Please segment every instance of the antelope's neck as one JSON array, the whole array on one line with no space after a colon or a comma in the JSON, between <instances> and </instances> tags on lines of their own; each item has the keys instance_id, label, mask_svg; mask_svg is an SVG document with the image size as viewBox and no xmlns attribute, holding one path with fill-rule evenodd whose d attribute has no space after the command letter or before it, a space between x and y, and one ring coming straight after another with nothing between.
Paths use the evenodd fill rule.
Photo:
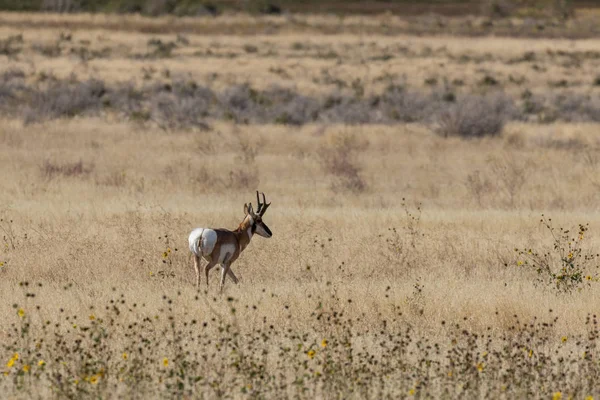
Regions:
<instances>
[{"instance_id":1,"label":"antelope's neck","mask_svg":"<svg viewBox=\"0 0 600 400\"><path fill-rule=\"evenodd\" d=\"M248 214L236 230L235 233L237 237L240 247L240 252L244 250L248 245L253 235L252 228L253 221Z\"/></svg>"}]
</instances>

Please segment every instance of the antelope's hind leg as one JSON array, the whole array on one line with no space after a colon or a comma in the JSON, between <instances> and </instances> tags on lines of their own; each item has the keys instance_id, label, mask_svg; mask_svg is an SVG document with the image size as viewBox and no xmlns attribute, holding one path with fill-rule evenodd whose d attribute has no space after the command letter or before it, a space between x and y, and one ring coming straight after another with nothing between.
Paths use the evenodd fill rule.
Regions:
<instances>
[{"instance_id":1,"label":"antelope's hind leg","mask_svg":"<svg viewBox=\"0 0 600 400\"><path fill-rule=\"evenodd\" d=\"M210 269L211 269L216 265L216 261L210 261L204 268L205 273L207 282L207 288L209 285L209 277L208 279Z\"/></svg>"},{"instance_id":2,"label":"antelope's hind leg","mask_svg":"<svg viewBox=\"0 0 600 400\"><path fill-rule=\"evenodd\" d=\"M238 284L238 280L230 266L226 274L230 277L230 279L236 284Z\"/></svg>"}]
</instances>

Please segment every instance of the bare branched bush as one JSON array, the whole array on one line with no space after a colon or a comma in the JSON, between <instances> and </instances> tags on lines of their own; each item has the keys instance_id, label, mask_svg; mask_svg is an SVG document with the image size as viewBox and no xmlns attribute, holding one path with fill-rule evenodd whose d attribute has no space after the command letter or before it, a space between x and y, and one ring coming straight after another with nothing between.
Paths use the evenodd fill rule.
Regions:
<instances>
[{"instance_id":1,"label":"bare branched bush","mask_svg":"<svg viewBox=\"0 0 600 400\"><path fill-rule=\"evenodd\" d=\"M467 176L465 184L470 194L476 201L479 207L483 207L483 199L486 193L490 193L489 192L492 186L489 180L485 177L483 177L479 170L477 170Z\"/></svg>"},{"instance_id":2,"label":"bare branched bush","mask_svg":"<svg viewBox=\"0 0 600 400\"><path fill-rule=\"evenodd\" d=\"M235 189L252 189L258 187L260 181L259 170L256 159L263 141L252 141L248 136L243 134L236 129L234 132L234 141L233 145L237 152L236 159L236 163L234 167L229 173L228 179L224 181L225 187Z\"/></svg>"},{"instance_id":3,"label":"bare branched bush","mask_svg":"<svg viewBox=\"0 0 600 400\"><path fill-rule=\"evenodd\" d=\"M211 127L204 121L210 115L210 108L214 98L214 94L210 89L199 86L194 82L175 81L173 84L165 85L155 85L153 90L156 94L152 98L150 107L152 120L158 124L162 129L174 129L197 128L203 130L207 130Z\"/></svg>"},{"instance_id":4,"label":"bare branched bush","mask_svg":"<svg viewBox=\"0 0 600 400\"><path fill-rule=\"evenodd\" d=\"M157 39L150 39L148 42L149 49L150 48L148 53L143 56L146 58L168 58L172 57L174 50L178 47L176 43L172 41L166 42L161 41L163 40Z\"/></svg>"},{"instance_id":5,"label":"bare branched bush","mask_svg":"<svg viewBox=\"0 0 600 400\"><path fill-rule=\"evenodd\" d=\"M411 122L421 121L427 118L431 113L435 99L428 97L421 93L406 90L404 87L396 85L390 85L383 94L381 99L383 108L385 113L392 121Z\"/></svg>"},{"instance_id":6,"label":"bare branched bush","mask_svg":"<svg viewBox=\"0 0 600 400\"><path fill-rule=\"evenodd\" d=\"M9 57L13 57L20 53L22 50L23 36L20 34L16 35L10 36L4 39L0 39L0 55L5 55Z\"/></svg>"},{"instance_id":7,"label":"bare branched bush","mask_svg":"<svg viewBox=\"0 0 600 400\"><path fill-rule=\"evenodd\" d=\"M513 15L517 8L517 4L512 0L484 0L482 3L482 7L481 11L483 15L492 18L505 18L509 17Z\"/></svg>"},{"instance_id":8,"label":"bare branched bush","mask_svg":"<svg viewBox=\"0 0 600 400\"><path fill-rule=\"evenodd\" d=\"M38 43L32 45L32 49L37 52L46 57L53 58L61 56L62 50L60 46L60 41L56 41L49 43Z\"/></svg>"},{"instance_id":9,"label":"bare branched bush","mask_svg":"<svg viewBox=\"0 0 600 400\"><path fill-rule=\"evenodd\" d=\"M486 96L467 96L460 99L455 103L450 105L448 109L440 113L435 131L440 135L444 137L453 136L457 136L465 138L478 138L486 136L495 136L501 133L505 125L515 114L512 101L507 97L500 94Z\"/></svg>"},{"instance_id":10,"label":"bare branched bush","mask_svg":"<svg viewBox=\"0 0 600 400\"><path fill-rule=\"evenodd\" d=\"M87 178L94 169L94 164L86 164L82 161L73 162L59 163L48 160L43 163L44 164L40 167L40 171L43 178L49 181L58 177L75 178Z\"/></svg>"},{"instance_id":11,"label":"bare branched bush","mask_svg":"<svg viewBox=\"0 0 600 400\"><path fill-rule=\"evenodd\" d=\"M42 0L42 10L61 13L79 11L81 8L81 0Z\"/></svg>"},{"instance_id":12,"label":"bare branched bush","mask_svg":"<svg viewBox=\"0 0 600 400\"><path fill-rule=\"evenodd\" d=\"M500 156L492 157L489 161L490 169L494 177L499 191L505 195L507 205L512 208L516 206L517 202L521 194L521 190L527 181L531 166L529 162L522 159L513 153L506 153Z\"/></svg>"},{"instance_id":13,"label":"bare branched bush","mask_svg":"<svg viewBox=\"0 0 600 400\"><path fill-rule=\"evenodd\" d=\"M317 99L297 93L290 89L277 87L273 87L264 92L264 96L269 99L269 102L272 106L264 122L270 123L271 122L288 125L301 125L315 121L318 117L321 105Z\"/></svg>"},{"instance_id":14,"label":"bare branched bush","mask_svg":"<svg viewBox=\"0 0 600 400\"><path fill-rule=\"evenodd\" d=\"M332 177L332 189L335 191L348 191L356 193L364 192L367 188L367 184L364 179L361 173L362 169L358 160L358 156L362 151L366 150L369 144L367 140L361 139L354 135L339 133L329 137L326 143L318 153L319 160L325 172Z\"/></svg>"},{"instance_id":15,"label":"bare branched bush","mask_svg":"<svg viewBox=\"0 0 600 400\"><path fill-rule=\"evenodd\" d=\"M77 82L73 83L66 81L61 81L51 82L45 89L41 89L32 95L25 113L24 121L26 124L31 123L41 122L45 120L76 116L87 114L96 114L103 108L103 97L108 92L103 81L94 79L84 82Z\"/></svg>"},{"instance_id":16,"label":"bare branched bush","mask_svg":"<svg viewBox=\"0 0 600 400\"><path fill-rule=\"evenodd\" d=\"M326 101L325 110L320 113L320 121L328 123L363 124L372 123L383 122L383 116L373 104L363 99L356 99L352 97L336 95L329 97Z\"/></svg>"}]
</instances>

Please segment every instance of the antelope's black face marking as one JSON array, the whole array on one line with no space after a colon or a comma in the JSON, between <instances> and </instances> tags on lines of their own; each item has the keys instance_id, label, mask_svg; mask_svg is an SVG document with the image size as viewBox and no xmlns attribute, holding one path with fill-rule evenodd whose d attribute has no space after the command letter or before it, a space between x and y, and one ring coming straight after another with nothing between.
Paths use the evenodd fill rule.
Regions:
<instances>
[{"instance_id":1,"label":"antelope's black face marking","mask_svg":"<svg viewBox=\"0 0 600 400\"><path fill-rule=\"evenodd\" d=\"M253 235L255 233L263 237L268 238L272 237L272 233L268 226L263 222L261 217L257 215L254 219L254 222L252 226L252 231Z\"/></svg>"}]
</instances>

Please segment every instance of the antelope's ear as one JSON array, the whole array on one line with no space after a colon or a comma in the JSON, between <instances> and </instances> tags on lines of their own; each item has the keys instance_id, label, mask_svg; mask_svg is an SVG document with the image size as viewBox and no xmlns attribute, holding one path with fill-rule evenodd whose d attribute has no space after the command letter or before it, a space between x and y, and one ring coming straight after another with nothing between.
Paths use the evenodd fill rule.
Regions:
<instances>
[{"instance_id":1,"label":"antelope's ear","mask_svg":"<svg viewBox=\"0 0 600 400\"><path fill-rule=\"evenodd\" d=\"M247 206L247 214L253 215L254 214L252 205L250 202Z\"/></svg>"},{"instance_id":2,"label":"antelope's ear","mask_svg":"<svg viewBox=\"0 0 600 400\"><path fill-rule=\"evenodd\" d=\"M248 206L245 202L244 207L244 213L246 216L249 212Z\"/></svg>"}]
</instances>

